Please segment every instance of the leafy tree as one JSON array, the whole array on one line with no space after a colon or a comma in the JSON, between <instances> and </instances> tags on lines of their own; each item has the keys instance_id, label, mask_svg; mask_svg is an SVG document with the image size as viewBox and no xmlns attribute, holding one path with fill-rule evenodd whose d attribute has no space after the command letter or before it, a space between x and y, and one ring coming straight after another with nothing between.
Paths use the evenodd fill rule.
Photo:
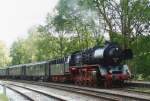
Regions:
<instances>
[{"instance_id":1,"label":"leafy tree","mask_svg":"<svg viewBox=\"0 0 150 101\"><path fill-rule=\"evenodd\" d=\"M131 64L132 67L134 67L133 69L133 73L139 74L143 74L144 78L145 77L149 76L150 68L149 70L150 64L149 59L150 61L150 37L149 35L147 36L138 36L136 40L133 42L131 47L132 47L134 54L134 58Z\"/></svg>"},{"instance_id":2,"label":"leafy tree","mask_svg":"<svg viewBox=\"0 0 150 101\"><path fill-rule=\"evenodd\" d=\"M121 1L115 0L71 0L61 0L58 7L61 7L57 10L60 11L59 14L64 11L63 15L66 19L70 20L70 19L75 22L76 21L72 19L74 18L78 18L80 20L78 23L82 22L83 19L85 23L86 21L87 23L87 25L91 26L92 30L95 28L93 27L98 27L98 32L105 32L109 33L110 38L111 40L113 36L111 35L115 34L120 33L126 37L126 40L130 39L133 39L133 37L139 34L145 33L149 32L149 22L150 16L149 11L150 9L149 4L150 4L149 0L119 0ZM96 30L94 31L95 33L96 31ZM129 42L131 40L127 41ZM91 15L90 17L88 16Z\"/></svg>"},{"instance_id":3,"label":"leafy tree","mask_svg":"<svg viewBox=\"0 0 150 101\"><path fill-rule=\"evenodd\" d=\"M19 41L14 42L10 50L10 55L12 58L12 65L18 64L22 64L25 63L25 57L26 57L24 44L24 40L22 39L17 40Z\"/></svg>"},{"instance_id":4,"label":"leafy tree","mask_svg":"<svg viewBox=\"0 0 150 101\"><path fill-rule=\"evenodd\" d=\"M9 64L10 62L9 53L8 55L8 50L5 45L1 40L0 42L0 68L2 68Z\"/></svg>"}]
</instances>

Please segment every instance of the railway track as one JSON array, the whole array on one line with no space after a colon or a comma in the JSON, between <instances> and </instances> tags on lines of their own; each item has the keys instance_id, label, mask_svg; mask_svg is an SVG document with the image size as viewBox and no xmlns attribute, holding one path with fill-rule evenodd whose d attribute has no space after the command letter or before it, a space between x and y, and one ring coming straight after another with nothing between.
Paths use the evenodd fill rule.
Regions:
<instances>
[{"instance_id":1,"label":"railway track","mask_svg":"<svg viewBox=\"0 0 150 101\"><path fill-rule=\"evenodd\" d=\"M9 101L18 101L18 100L22 101L32 101L32 99L24 94L20 92L19 92L16 90L10 87L6 87L6 85L0 84L2 90L3 87L3 90L5 89L5 91L3 91L4 94L5 95L6 95ZM7 90L7 94L6 92ZM5 85L5 88L4 87ZM1 101L1 100L0 99L0 101ZM17 100L16 100L16 99L17 99Z\"/></svg>"},{"instance_id":2,"label":"railway track","mask_svg":"<svg viewBox=\"0 0 150 101\"><path fill-rule=\"evenodd\" d=\"M60 101L117 101L119 100L110 97L98 96L95 95L95 96L89 93L90 92L86 93L88 92L76 91L68 90L60 89L57 91L57 94L53 94L56 93L55 89L50 89L47 87L39 86L39 83L38 86L34 84L34 86L30 81L30 84L23 83L13 82L7 82L9 81L5 82L5 84L17 87L19 87L27 89L38 92L42 92L42 93L47 95L47 94L51 93L49 94L52 95L61 99L63 99ZM47 100L39 100L40 101L45 101ZM34 100L34 101L38 101L38 100ZM51 101L52 100L48 100L47 101ZM65 92L66 90L67 92L67 93ZM50 92L52 91L53 93ZM61 95L63 94L64 96ZM52 88L54 88L53 86ZM61 92L59 91L61 90Z\"/></svg>"},{"instance_id":3,"label":"railway track","mask_svg":"<svg viewBox=\"0 0 150 101\"><path fill-rule=\"evenodd\" d=\"M101 99L103 101L103 100L112 101L150 101L150 96L146 95L143 94L143 95L137 93L129 92L121 90L109 89L110 90L94 88L82 87L77 86L73 85L63 84L49 83L41 82L21 81L19 81L23 83L12 82L11 80L11 84L18 86L22 86L23 84L27 84L29 86L33 85L37 85L43 87L43 86L46 87L57 89L69 92L81 94L81 95L92 96L95 98ZM10 81L7 81L5 82L10 84Z\"/></svg>"},{"instance_id":4,"label":"railway track","mask_svg":"<svg viewBox=\"0 0 150 101\"><path fill-rule=\"evenodd\" d=\"M11 89L11 90L16 92L22 96L28 101L34 101L32 98L25 94L19 91L18 90L11 87L5 85L7 88Z\"/></svg>"},{"instance_id":5,"label":"railway track","mask_svg":"<svg viewBox=\"0 0 150 101\"><path fill-rule=\"evenodd\" d=\"M27 88L28 87L21 86L10 84L6 84L3 86L5 86L13 91L17 92L19 94L25 98L26 100L24 101L65 101L65 99L54 96L41 92L40 91ZM18 100L16 99L15 101L19 101L19 98Z\"/></svg>"}]
</instances>

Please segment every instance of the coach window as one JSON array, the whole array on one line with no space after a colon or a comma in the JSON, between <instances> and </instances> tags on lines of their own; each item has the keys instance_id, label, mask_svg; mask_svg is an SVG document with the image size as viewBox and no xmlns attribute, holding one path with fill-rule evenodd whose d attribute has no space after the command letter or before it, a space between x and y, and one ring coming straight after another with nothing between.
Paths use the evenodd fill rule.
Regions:
<instances>
[{"instance_id":1,"label":"coach window","mask_svg":"<svg viewBox=\"0 0 150 101\"><path fill-rule=\"evenodd\" d=\"M32 71L34 72L34 75L38 75L38 65L36 64L32 65L35 67L32 68L36 71Z\"/></svg>"},{"instance_id":2,"label":"coach window","mask_svg":"<svg viewBox=\"0 0 150 101\"><path fill-rule=\"evenodd\" d=\"M35 66L35 67L37 71L37 74L35 75L39 75L40 68L39 67L37 63Z\"/></svg>"},{"instance_id":3,"label":"coach window","mask_svg":"<svg viewBox=\"0 0 150 101\"><path fill-rule=\"evenodd\" d=\"M59 58L57 61L57 64L59 64Z\"/></svg>"},{"instance_id":4,"label":"coach window","mask_svg":"<svg viewBox=\"0 0 150 101\"><path fill-rule=\"evenodd\" d=\"M59 60L58 62L58 58L56 61L56 64L58 64Z\"/></svg>"},{"instance_id":5,"label":"coach window","mask_svg":"<svg viewBox=\"0 0 150 101\"><path fill-rule=\"evenodd\" d=\"M60 64L61 60L62 59L59 59L57 64Z\"/></svg>"},{"instance_id":6,"label":"coach window","mask_svg":"<svg viewBox=\"0 0 150 101\"><path fill-rule=\"evenodd\" d=\"M34 65L31 65L31 74L32 76L34 72L35 74L34 69ZM35 69L35 71L36 71L36 70Z\"/></svg>"},{"instance_id":7,"label":"coach window","mask_svg":"<svg viewBox=\"0 0 150 101\"><path fill-rule=\"evenodd\" d=\"M56 60L54 60L54 64L56 64Z\"/></svg>"},{"instance_id":8,"label":"coach window","mask_svg":"<svg viewBox=\"0 0 150 101\"><path fill-rule=\"evenodd\" d=\"M61 63L61 59L59 59L59 65Z\"/></svg>"},{"instance_id":9,"label":"coach window","mask_svg":"<svg viewBox=\"0 0 150 101\"><path fill-rule=\"evenodd\" d=\"M33 66L31 64L30 69L31 67L30 75L32 75L33 71Z\"/></svg>"},{"instance_id":10,"label":"coach window","mask_svg":"<svg viewBox=\"0 0 150 101\"><path fill-rule=\"evenodd\" d=\"M36 71L36 75L40 75L39 74L40 65L38 64L35 65L36 69L35 67Z\"/></svg>"},{"instance_id":11,"label":"coach window","mask_svg":"<svg viewBox=\"0 0 150 101\"><path fill-rule=\"evenodd\" d=\"M37 67L38 71L38 74L39 76L41 71L42 73L42 67L43 65L42 64L38 64L38 69Z\"/></svg>"},{"instance_id":12,"label":"coach window","mask_svg":"<svg viewBox=\"0 0 150 101\"><path fill-rule=\"evenodd\" d=\"M29 64L28 69L29 75L31 75L31 66Z\"/></svg>"},{"instance_id":13,"label":"coach window","mask_svg":"<svg viewBox=\"0 0 150 101\"><path fill-rule=\"evenodd\" d=\"M36 71L36 75L40 74L39 73L39 71L40 65L38 64L35 65L36 69L35 67Z\"/></svg>"},{"instance_id":14,"label":"coach window","mask_svg":"<svg viewBox=\"0 0 150 101\"><path fill-rule=\"evenodd\" d=\"M32 77L32 65L29 66L30 70L30 74Z\"/></svg>"},{"instance_id":15,"label":"coach window","mask_svg":"<svg viewBox=\"0 0 150 101\"><path fill-rule=\"evenodd\" d=\"M58 59L57 62L57 67L59 68L60 59Z\"/></svg>"},{"instance_id":16,"label":"coach window","mask_svg":"<svg viewBox=\"0 0 150 101\"><path fill-rule=\"evenodd\" d=\"M42 65L41 70L41 71L42 76L44 72L43 72L45 69L45 65L43 65L46 63L42 63L44 64L41 64Z\"/></svg>"}]
</instances>

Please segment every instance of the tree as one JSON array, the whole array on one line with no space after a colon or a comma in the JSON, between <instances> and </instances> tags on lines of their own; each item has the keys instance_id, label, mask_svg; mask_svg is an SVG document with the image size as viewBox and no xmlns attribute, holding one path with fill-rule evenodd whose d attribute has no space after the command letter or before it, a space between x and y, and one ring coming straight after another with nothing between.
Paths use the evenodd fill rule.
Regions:
<instances>
[{"instance_id":1,"label":"tree","mask_svg":"<svg viewBox=\"0 0 150 101\"><path fill-rule=\"evenodd\" d=\"M149 60L150 58L150 35L146 36L141 35L139 36L138 36L136 40L133 42L131 47L132 47L134 54L134 58L131 64L132 67L135 67L131 69L133 69L134 72L133 73L139 74L143 74L144 78L145 77L149 76L150 68L149 70L150 64Z\"/></svg>"},{"instance_id":2,"label":"tree","mask_svg":"<svg viewBox=\"0 0 150 101\"><path fill-rule=\"evenodd\" d=\"M27 60L25 58L26 56L25 51L24 40L22 39L17 40L19 41L14 42L10 50L10 55L12 58L12 65L21 64L25 63Z\"/></svg>"},{"instance_id":3,"label":"tree","mask_svg":"<svg viewBox=\"0 0 150 101\"><path fill-rule=\"evenodd\" d=\"M10 63L10 58L8 52L8 50L5 45L1 40L0 42L0 68L2 68L6 66Z\"/></svg>"},{"instance_id":4,"label":"tree","mask_svg":"<svg viewBox=\"0 0 150 101\"><path fill-rule=\"evenodd\" d=\"M94 19L90 16L85 15L84 16L85 12L81 10L79 6L78 5L78 0L61 0L56 8L57 12L55 16L53 18L48 16L47 18L49 18L48 21L48 27L50 23L50 25L52 25L56 32L59 37L63 38L63 36L70 38L72 40L77 41L74 44L74 49L80 50L86 48L91 47L97 43L100 42L104 41L100 39L104 38L100 36L98 31L97 26L95 28L95 22L93 21ZM90 23L93 22L92 24ZM84 14L82 14L83 12ZM88 20L89 19L91 20Z\"/></svg>"},{"instance_id":5,"label":"tree","mask_svg":"<svg viewBox=\"0 0 150 101\"><path fill-rule=\"evenodd\" d=\"M32 28L28 31L29 35L27 38L20 38L12 44L11 48L10 49L10 57L12 57L12 65L21 64L23 64L37 61L37 58L35 57L36 51L37 51L34 43L37 39L36 34L34 32L35 27L34 29L34 27Z\"/></svg>"},{"instance_id":6,"label":"tree","mask_svg":"<svg viewBox=\"0 0 150 101\"><path fill-rule=\"evenodd\" d=\"M59 4L60 9L57 10L61 12L64 11L63 15L66 19L70 20L70 19L75 22L76 21L71 18L78 18L80 19L79 23L83 20L88 23L86 25L95 26L91 28L98 27L98 32L105 32L109 33L110 39L111 40L113 36L111 35L120 33L124 36L126 40L130 38L132 42L133 37L135 37L137 35L142 34L146 32L149 32L149 23L150 16L149 12L150 8L149 6L150 4L149 0L119 0L121 1L115 0L71 0L61 0ZM88 16L91 15L90 17ZM93 17L94 19L91 18Z\"/></svg>"}]
</instances>

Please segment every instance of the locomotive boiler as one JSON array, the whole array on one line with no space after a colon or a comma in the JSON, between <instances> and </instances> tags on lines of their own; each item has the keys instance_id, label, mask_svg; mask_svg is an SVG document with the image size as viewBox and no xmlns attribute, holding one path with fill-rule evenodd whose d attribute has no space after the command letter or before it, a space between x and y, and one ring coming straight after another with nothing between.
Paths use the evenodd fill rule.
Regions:
<instances>
[{"instance_id":1,"label":"locomotive boiler","mask_svg":"<svg viewBox=\"0 0 150 101\"><path fill-rule=\"evenodd\" d=\"M120 64L122 61L123 60L131 59L132 57L132 51L129 49L124 49L124 50L118 45L116 43L106 42L105 45L100 47L101 46L96 46L92 48L87 49L80 52L76 52L71 55L70 65L72 66L84 64L89 64L87 65L95 64L99 64L105 66L109 66L109 65L111 66Z\"/></svg>"}]
</instances>

